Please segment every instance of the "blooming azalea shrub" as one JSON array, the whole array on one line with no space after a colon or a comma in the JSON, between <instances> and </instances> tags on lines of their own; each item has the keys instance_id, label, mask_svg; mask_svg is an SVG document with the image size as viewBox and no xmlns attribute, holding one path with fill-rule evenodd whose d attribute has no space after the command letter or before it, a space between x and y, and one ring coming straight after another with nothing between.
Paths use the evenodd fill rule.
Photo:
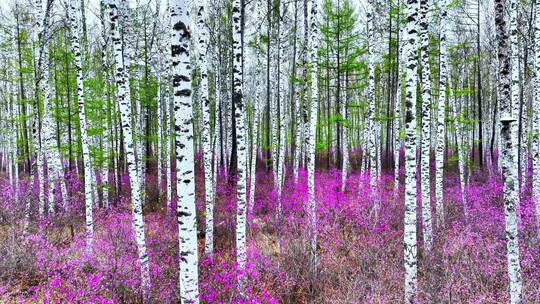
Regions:
<instances>
[{"instance_id":1,"label":"blooming azalea shrub","mask_svg":"<svg viewBox=\"0 0 540 304\"><path fill-rule=\"evenodd\" d=\"M370 186L369 176L353 172L348 176L344 192L341 183L341 171L333 169L317 171L315 177L318 229L316 269L312 266L306 216L307 191L306 171L300 170L297 184L288 167L284 189L279 196L273 185L273 174L260 168L257 174L255 205L248 215L248 263L243 271L236 264L235 233L236 196L234 182L224 175L220 176L216 189L214 255L204 255L205 210L204 185L199 156L196 179L196 199L199 241L200 298L202 303L304 303L312 301L323 303L399 303L403 296L403 199L393 191L393 176L384 173L375 188ZM122 191L108 209L96 208L94 214L95 230L92 248L87 247L84 226L84 204L80 182L75 175L68 174L69 200L67 210L61 209L42 220L37 220L37 192L27 180L21 182L17 199L14 190L4 179L0 179L0 303L137 303L141 302L140 271L129 199L127 195L128 177L122 177ZM429 253L423 246L420 211L418 214L418 298L420 303L503 303L508 301L508 286L501 177L483 172L475 172L466 188L465 195L469 216L464 216L458 177L451 166L445 176L444 196L445 224L438 226L434 218L434 245ZM146 198L154 200L145 209L146 238L152 283L151 294L156 303L176 303L178 299L178 227L174 213L167 213L161 196L157 192ZM540 245L529 179L524 181L519 213L520 252L525 296L531 303L540 303ZM28 199L31 204L30 225L24 234L24 204ZM154 177L147 179L147 187L157 189ZM247 277L241 294L239 286L239 277ZM278 203L283 212L278 216Z\"/></svg>"}]
</instances>

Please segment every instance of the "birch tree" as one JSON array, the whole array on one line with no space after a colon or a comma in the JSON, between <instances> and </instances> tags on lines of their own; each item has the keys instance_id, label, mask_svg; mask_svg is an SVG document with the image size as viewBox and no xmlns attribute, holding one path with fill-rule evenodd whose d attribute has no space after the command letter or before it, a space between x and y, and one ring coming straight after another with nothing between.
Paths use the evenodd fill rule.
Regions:
<instances>
[{"instance_id":1,"label":"birch tree","mask_svg":"<svg viewBox=\"0 0 540 304\"><path fill-rule=\"evenodd\" d=\"M540 7L537 5L535 9L534 44L535 49L534 66L536 73L534 80L534 107L533 128L535 135L532 139L532 144L533 164L532 168L533 182L533 196L535 200L535 212L537 224L537 233L540 238Z\"/></svg>"},{"instance_id":2,"label":"birch tree","mask_svg":"<svg viewBox=\"0 0 540 304\"><path fill-rule=\"evenodd\" d=\"M520 55L518 24L518 0L510 0L509 14L510 16L509 40L510 44L509 52L510 58L511 96L512 100L511 107L512 114L511 116L517 119L520 115L520 105L521 101L520 96ZM519 159L520 161L519 152L520 145L519 138L519 125L522 121L518 121L515 123L511 123L512 133L512 138L513 144L512 149L515 149L515 160L517 164L515 167L512 163L511 168L516 171L515 174L518 184L518 194L521 187L521 181L519 178ZM501 105L501 115L503 115L502 104Z\"/></svg>"},{"instance_id":3,"label":"birch tree","mask_svg":"<svg viewBox=\"0 0 540 304\"><path fill-rule=\"evenodd\" d=\"M250 163L251 166L250 171L250 180L248 208L249 212L253 212L254 202L255 198L256 176L257 154L257 139L260 134L259 129L259 122L261 118L260 107L261 101L262 81L263 77L261 65L261 40L259 31L254 31L256 47L255 55L256 59L255 96L253 109L254 113L252 132L252 137ZM256 20L262 20L262 6L260 2L260 6L256 7ZM294 168L296 176L298 171L297 164Z\"/></svg>"},{"instance_id":4,"label":"birch tree","mask_svg":"<svg viewBox=\"0 0 540 304\"><path fill-rule=\"evenodd\" d=\"M56 168L54 167L55 161L52 154L54 139L52 115L50 112L51 108L50 100L52 96L52 92L49 83L50 74L48 69L49 61L48 37L49 33L49 18L50 10L48 6L43 16L42 1L36 1L37 10L36 17L38 32L40 36L38 40L39 53L37 59L38 68L36 74L38 78L36 82L36 98L37 104L39 99L39 93L43 93L42 99L43 107L43 118L41 122L40 144L41 158L44 161L40 169L47 172L47 177L49 181L48 212L54 213L54 181L56 181ZM40 181L40 198L43 190L43 200L45 190L44 185L42 186ZM46 178L43 173L39 180ZM39 105L36 112L39 118ZM43 204L40 200L40 207L44 208Z\"/></svg>"},{"instance_id":5,"label":"birch tree","mask_svg":"<svg viewBox=\"0 0 540 304\"><path fill-rule=\"evenodd\" d=\"M277 153L278 157L277 162L277 179L276 186L278 201L278 217L282 212L281 196L284 177L284 172L285 168L284 164L285 158L285 138L287 114L286 113L286 102L288 99L288 95L286 79L288 79L287 71L288 57L286 54L286 46L288 30L287 24L285 21L287 17L287 1L280 1L280 18L277 26L278 30L278 52L277 56L278 72L279 76L277 80L278 93L277 100L277 106L278 124L279 144Z\"/></svg>"},{"instance_id":6,"label":"birch tree","mask_svg":"<svg viewBox=\"0 0 540 304\"><path fill-rule=\"evenodd\" d=\"M172 149L171 145L172 139L172 135L171 126L174 119L174 115L171 115L171 96L170 91L172 76L172 66L171 41L169 34L165 40L166 52L165 58L166 62L165 70L166 92L167 90L165 109L165 130L164 134L166 143L164 146L164 150L165 166L164 170L166 174L166 207L167 213L172 212L172 176L171 155ZM167 13L166 20L169 27L171 23L171 16L170 12L171 6L167 5L166 11ZM165 31L169 33L171 31Z\"/></svg>"},{"instance_id":7,"label":"birch tree","mask_svg":"<svg viewBox=\"0 0 540 304\"><path fill-rule=\"evenodd\" d=\"M245 121L245 109L244 105L242 75L243 71L242 60L242 4L241 0L233 0L232 12L233 40L233 83L232 99L235 106L236 139L237 155L237 202L236 225L236 255L238 267L241 272L245 271L246 258L246 190L247 182L246 178L247 168L247 145ZM243 292L246 282L245 274L239 277L239 284L240 292Z\"/></svg>"},{"instance_id":8,"label":"birch tree","mask_svg":"<svg viewBox=\"0 0 540 304\"><path fill-rule=\"evenodd\" d=\"M435 194L437 221L437 226L444 226L444 221L443 190L443 175L445 140L445 114L446 94L448 62L447 21L447 12L449 0L445 0L440 11L440 61L439 92L437 108L437 134L436 141L435 164Z\"/></svg>"},{"instance_id":9,"label":"birch tree","mask_svg":"<svg viewBox=\"0 0 540 304\"><path fill-rule=\"evenodd\" d=\"M183 0L173 0L171 4L171 25L172 33L171 42L173 91L174 99L176 166L176 182L178 198L177 213L179 232L179 246L180 266L179 279L180 303L199 303L198 294L198 263L197 240L197 230L195 200L193 129L192 120L193 110L192 101L190 52L190 42L191 32L189 28L189 14L187 3Z\"/></svg>"},{"instance_id":10,"label":"birch tree","mask_svg":"<svg viewBox=\"0 0 540 304\"><path fill-rule=\"evenodd\" d=\"M39 191L38 198L39 196L38 211L40 218L44 217L45 199L45 181L43 153L42 137L40 133L40 114L38 104L39 99L36 93L36 101L33 108L32 135L35 148L36 157L36 167ZM48 21L44 18L43 5L42 0L35 0L35 12L34 16L35 20L34 32L32 34L32 41L34 44L34 57L37 61L35 76L36 87L39 91L41 81L41 74L42 65L40 62L42 57L39 51L42 47L41 44L41 40L45 33L43 23Z\"/></svg>"},{"instance_id":11,"label":"birch tree","mask_svg":"<svg viewBox=\"0 0 540 304\"><path fill-rule=\"evenodd\" d=\"M79 116L80 131L81 137L83 162L84 164L84 196L85 200L86 238L87 246L91 248L93 237L93 211L92 190L91 181L92 183L91 165L88 136L84 92L83 74L82 67L82 59L80 47L80 22L78 17L79 15L79 1L71 1L69 4L69 18L71 29L71 46L74 57L77 81L77 96Z\"/></svg>"},{"instance_id":12,"label":"birch tree","mask_svg":"<svg viewBox=\"0 0 540 304\"><path fill-rule=\"evenodd\" d=\"M403 80L405 75L403 65L405 48L401 48L398 52L398 66L396 92L394 115L394 148L394 196L398 196L399 191L400 173L400 152L402 144L401 135L401 125L402 119L401 115L402 101L402 94ZM404 37L404 35L406 28L402 27L399 32L400 37Z\"/></svg>"},{"instance_id":13,"label":"birch tree","mask_svg":"<svg viewBox=\"0 0 540 304\"><path fill-rule=\"evenodd\" d=\"M503 183L503 188L505 219L505 227L507 246L507 257L510 292L510 303L515 304L522 303L522 284L518 240L516 207L519 202L517 183L517 150L514 148L517 143L517 135L514 131L518 130L514 126L516 123L515 111L513 111L513 103L517 102L511 93L511 89L514 85L514 66L511 66L511 61L509 57L509 53L511 49L509 45L509 38L506 26L504 0L495 0L495 21L499 69L499 80L498 91L500 111L500 126L501 160ZM516 27L512 25L510 33L510 44L515 43ZM516 2L512 0L510 10L516 9ZM511 23L516 21L512 19Z\"/></svg>"},{"instance_id":14,"label":"birch tree","mask_svg":"<svg viewBox=\"0 0 540 304\"><path fill-rule=\"evenodd\" d=\"M407 0L407 6L406 13L407 19L405 39L405 56L407 71L405 82L405 168L405 194L404 239L405 295L405 303L416 303L417 275L417 248L416 225L416 150L416 72L418 56L417 55L417 29L416 24L418 16L418 0Z\"/></svg>"},{"instance_id":15,"label":"birch tree","mask_svg":"<svg viewBox=\"0 0 540 304\"><path fill-rule=\"evenodd\" d=\"M431 145L430 141L431 113L431 88L429 54L429 48L428 25L430 21L428 16L429 0L420 0L419 17L421 58L422 96L422 119L421 124L422 128L421 141L422 139L421 152L421 191L422 213L422 222L424 242L424 246L427 251L431 251L432 239L431 199L430 192L430 159Z\"/></svg>"},{"instance_id":16,"label":"birch tree","mask_svg":"<svg viewBox=\"0 0 540 304\"><path fill-rule=\"evenodd\" d=\"M373 190L375 189L377 178L376 155L376 135L374 130L376 126L375 117L375 70L374 37L373 18L374 20L373 4L374 0L368 0L367 11L367 24L368 44L369 42L368 51L368 87L367 91L368 105L366 112L366 118L367 120L366 129L368 133L368 140L366 150L367 157L369 162L370 170L370 184Z\"/></svg>"},{"instance_id":17,"label":"birch tree","mask_svg":"<svg viewBox=\"0 0 540 304\"><path fill-rule=\"evenodd\" d=\"M294 182L297 183L298 181L298 177L299 167L301 163L302 155L302 136L304 133L304 125L302 122L301 109L301 89L299 84L297 83L300 78L300 74L297 69L295 75L294 75L297 79L293 85L295 89L294 104L294 110L295 108L294 116L296 120L296 125L294 129L294 144L295 150L293 162L293 174ZM295 1L294 18L295 18L294 31L294 37L295 49L298 41L300 37L299 24L298 20L299 18L298 2L300 1ZM300 59L300 52L298 52L298 56L294 59L297 63ZM304 46L304 53L306 46ZM305 66L302 68L306 68Z\"/></svg>"},{"instance_id":18,"label":"birch tree","mask_svg":"<svg viewBox=\"0 0 540 304\"><path fill-rule=\"evenodd\" d=\"M308 204L307 208L308 220L308 227L310 242L311 261L313 269L316 269L317 257L317 219L314 182L315 172L315 156L316 130L318 106L318 53L319 34L317 13L318 13L317 0L311 0L310 30L310 36L308 41L309 45L311 69L311 101L309 127L309 136L306 137L308 151L307 155L308 187Z\"/></svg>"},{"instance_id":19,"label":"birch tree","mask_svg":"<svg viewBox=\"0 0 540 304\"><path fill-rule=\"evenodd\" d=\"M150 289L151 283L150 279L148 255L146 249L144 219L143 221L142 198L139 174L138 174L133 137L133 133L131 119L132 114L131 109L131 101L126 68L124 62L122 47L122 43L119 30L118 17L118 8L115 0L109 0L109 19L111 38L113 45L113 55L115 63L115 77L118 90L117 96L118 102L118 107L124 139L124 146L131 189L131 200L135 233L135 237L138 251L138 255L141 269L141 283L144 303L150 301Z\"/></svg>"},{"instance_id":20,"label":"birch tree","mask_svg":"<svg viewBox=\"0 0 540 304\"><path fill-rule=\"evenodd\" d=\"M206 212L205 249L205 254L212 254L213 250L213 185L212 162L212 155L210 129L210 100L208 96L208 68L206 56L208 37L208 31L205 23L207 18L206 9L206 1L202 0L199 4L197 14L198 51L198 63L200 67L200 98L202 105L202 125L201 136L204 164L205 188L205 208Z\"/></svg>"}]
</instances>

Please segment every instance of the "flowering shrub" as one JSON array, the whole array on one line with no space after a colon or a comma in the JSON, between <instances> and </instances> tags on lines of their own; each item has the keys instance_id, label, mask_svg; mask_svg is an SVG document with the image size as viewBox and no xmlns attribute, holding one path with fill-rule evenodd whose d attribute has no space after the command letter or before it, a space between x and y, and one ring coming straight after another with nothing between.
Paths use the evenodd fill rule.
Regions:
<instances>
[{"instance_id":1,"label":"flowering shrub","mask_svg":"<svg viewBox=\"0 0 540 304\"><path fill-rule=\"evenodd\" d=\"M234 187L222 176L217 184L215 214L215 251L212 256L204 255L204 181L198 169L196 196L199 236L200 300L204 303L304 303L312 298L322 303L356 303L363 300L370 303L394 303L402 301L403 259L403 203L401 197L394 196L392 175L382 175L376 188L371 188L368 176L354 172L347 178L345 191L341 192L341 171L331 169L316 172L315 180L318 223L318 267L316 272L311 268L305 207L307 202L306 171L300 170L298 184L289 175L281 196L282 216L275 216L278 202L271 172L258 170L254 210L249 212L248 262L245 269L247 280L244 294L239 294L238 277L242 274L235 261L235 227L236 197ZM86 248L81 185L75 175L68 175L70 198L68 210L58 212L41 221L36 221L37 191L26 181L22 181L17 199L13 188L4 180L0 180L0 255L0 303L136 303L141 301L140 275L129 200L123 192L110 209L95 209L95 234L91 251ZM429 252L424 251L420 226L418 230L419 258L419 301L423 303L499 303L508 301L502 187L500 177L478 172L470 178L465 195L470 213L469 219L464 218L458 176L446 173L444 197L446 224L435 228L433 249ZM178 297L178 228L175 217L161 207L146 209L145 219L152 286L152 297L156 303L175 303ZM536 236L534 198L530 194L530 184L525 184L519 209L520 247L525 296L530 303L540 302L540 244ZM32 202L31 224L26 235L22 233L25 200ZM127 188L128 178L122 177L123 189ZM151 202L158 207L163 201ZM419 226L422 217L418 211Z\"/></svg>"}]
</instances>

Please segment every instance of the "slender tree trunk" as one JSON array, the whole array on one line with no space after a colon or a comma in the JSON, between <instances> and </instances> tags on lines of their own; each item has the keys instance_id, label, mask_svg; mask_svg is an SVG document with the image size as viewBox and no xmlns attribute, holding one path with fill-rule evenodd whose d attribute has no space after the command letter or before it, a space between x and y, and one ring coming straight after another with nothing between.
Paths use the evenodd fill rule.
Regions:
<instances>
[{"instance_id":1,"label":"slender tree trunk","mask_svg":"<svg viewBox=\"0 0 540 304\"><path fill-rule=\"evenodd\" d=\"M49 52L48 48L49 32L49 22L50 10L52 3L46 2L47 7L44 16L41 0L39 0L35 2L38 7L36 17L38 24L39 43L39 50L37 76L38 74L37 87L36 93L43 92L43 106L42 135L43 144L42 147L42 158L47 161L44 164L47 170L49 191L48 208L49 214L54 213L54 200L56 192L55 183L59 183L61 194L64 204L67 204L67 192L64 180L60 156L55 139L56 135L53 129L54 124L52 110L54 108L51 102L53 96L53 92L49 82Z\"/></svg>"},{"instance_id":2,"label":"slender tree trunk","mask_svg":"<svg viewBox=\"0 0 540 304\"><path fill-rule=\"evenodd\" d=\"M517 67L514 66L510 67L510 62L509 53L512 47L508 45L509 41L506 25L504 0L495 0L495 15L496 37L498 45L499 73L499 79L498 92L500 108L500 126L501 158L505 213L505 218L507 246L507 257L511 304L517 304L522 303L522 282L520 264L520 259L518 241L516 207L519 202L517 183L517 151L515 147L517 144L517 130L514 126L516 123L516 113L513 106L518 100L514 99L514 94L511 94L511 87L515 87L515 82L517 79ZM516 43L517 30L516 26L511 26L511 36L510 43L512 44ZM511 13L511 23L516 23L515 16L511 11L516 9L516 1L512 0L510 9ZM512 82L510 78L510 68L512 68Z\"/></svg>"},{"instance_id":3,"label":"slender tree trunk","mask_svg":"<svg viewBox=\"0 0 540 304\"><path fill-rule=\"evenodd\" d=\"M256 175L257 153L257 139L260 134L259 127L261 117L260 112L260 107L262 103L261 98L262 83L261 79L263 78L261 66L261 50L260 34L257 30L255 34L256 48L256 64L257 68L256 72L255 89L255 98L253 105L254 116L253 121L251 151L250 162L251 166L250 171L250 183L249 192L248 211L253 212L254 201L255 199ZM262 6L257 8L257 20L262 20Z\"/></svg>"},{"instance_id":4,"label":"slender tree trunk","mask_svg":"<svg viewBox=\"0 0 540 304\"><path fill-rule=\"evenodd\" d=\"M279 66L278 69L278 87L277 110L279 122L278 128L279 138L277 170L277 181L276 186L278 201L278 215L280 215L282 210L281 197L282 189L284 178L284 173L285 167L284 163L285 159L285 149L286 115L286 102L288 93L287 90L287 81L288 77L286 69L288 65L288 59L285 52L285 46L288 33L288 27L285 21L287 17L286 2L282 0L280 10L280 17L278 27L278 58L277 62Z\"/></svg>"},{"instance_id":5,"label":"slender tree trunk","mask_svg":"<svg viewBox=\"0 0 540 304\"><path fill-rule=\"evenodd\" d=\"M303 119L304 117L303 126L304 137L303 135L304 148L303 163L306 164L308 145L309 131L310 133L309 108L310 110L308 95L308 63L309 37L310 33L309 28L309 13L308 6L310 0L303 0L303 18L304 26L303 35L304 35L303 39L304 45L302 63L303 67L302 71L303 89Z\"/></svg>"},{"instance_id":6,"label":"slender tree trunk","mask_svg":"<svg viewBox=\"0 0 540 304\"><path fill-rule=\"evenodd\" d=\"M374 0L368 0L367 13L367 27L369 47L368 48L368 91L367 89L368 106L366 109L366 114L367 124L366 124L368 135L368 142L366 148L366 153L369 161L370 171L370 183L373 192L375 188L377 180L376 155L377 154L376 139L376 134L375 130L376 126L375 117L375 66L375 56L374 52L375 44L373 43L374 39L374 29L373 25L374 13Z\"/></svg>"},{"instance_id":7,"label":"slender tree trunk","mask_svg":"<svg viewBox=\"0 0 540 304\"><path fill-rule=\"evenodd\" d=\"M417 247L416 224L416 172L417 168L416 161L416 96L416 71L418 58L417 53L417 30L416 25L418 14L418 0L408 0L406 13L407 17L407 23L405 41L405 57L407 69L405 92L405 170L405 204L404 227L404 244L405 286L405 303L410 304L416 303L417 275Z\"/></svg>"},{"instance_id":8,"label":"slender tree trunk","mask_svg":"<svg viewBox=\"0 0 540 304\"><path fill-rule=\"evenodd\" d=\"M483 141L483 122L482 93L482 89L481 64L481 59L480 36L480 20L481 13L480 9L482 3L478 2L477 9L477 56L476 60L477 64L476 67L477 77L477 91L478 113L478 139L479 161L479 165L481 169L483 167L484 155L483 150L484 146Z\"/></svg>"},{"instance_id":9,"label":"slender tree trunk","mask_svg":"<svg viewBox=\"0 0 540 304\"><path fill-rule=\"evenodd\" d=\"M311 35L308 42L310 46L311 78L311 100L309 136L306 137L308 151L307 156L308 160L307 164L308 178L308 204L307 208L308 220L308 227L310 242L311 265L314 271L316 270L317 260L317 219L314 182L315 172L315 155L316 133L317 124L318 104L318 53L319 33L317 13L318 13L317 0L311 0L310 31Z\"/></svg>"},{"instance_id":10,"label":"slender tree trunk","mask_svg":"<svg viewBox=\"0 0 540 304\"><path fill-rule=\"evenodd\" d=\"M161 78L161 74L162 68L160 63L159 71L155 75L157 83L157 97L156 95L157 103L157 130L156 161L157 173L156 182L158 193L158 201L160 201L163 187L163 149L164 145L163 138L163 118L164 114L163 93L163 86Z\"/></svg>"},{"instance_id":11,"label":"slender tree trunk","mask_svg":"<svg viewBox=\"0 0 540 304\"><path fill-rule=\"evenodd\" d=\"M345 191L347 177L349 164L349 160L348 131L348 124L346 123L348 120L348 113L347 104L348 100L347 95L347 85L345 85L345 91L346 97L341 109L341 114L343 121L341 122L342 134L341 145L342 143L342 179L341 184L342 188L342 192Z\"/></svg>"},{"instance_id":12,"label":"slender tree trunk","mask_svg":"<svg viewBox=\"0 0 540 304\"><path fill-rule=\"evenodd\" d=\"M243 74L242 59L242 4L241 0L233 0L232 12L233 26L233 100L235 107L236 139L237 153L237 203L236 226L236 239L237 261L240 272L245 271L246 258L246 187L247 183L246 178L247 165L246 162L247 150L245 120L245 113L242 78ZM239 289L242 294L244 291L246 280L246 275L239 275Z\"/></svg>"},{"instance_id":13,"label":"slender tree trunk","mask_svg":"<svg viewBox=\"0 0 540 304\"><path fill-rule=\"evenodd\" d=\"M170 114L172 109L171 104L171 89L172 77L171 79L172 64L171 43L170 39L166 39L165 43L167 52L165 57L166 61L165 72L165 89L166 101L164 106L165 112L165 126L164 135L165 139L164 150L165 166L164 170L166 174L166 213L172 213L172 168L171 164L172 140L172 128L174 117L175 116ZM171 19L170 6L166 8L168 13L166 19L168 24L171 24L170 17Z\"/></svg>"},{"instance_id":14,"label":"slender tree trunk","mask_svg":"<svg viewBox=\"0 0 540 304\"><path fill-rule=\"evenodd\" d=\"M520 126L521 121L520 116L521 103L520 94L520 73L519 62L520 54L518 28L518 0L509 0L510 6L508 10L510 13L509 41L511 78L511 100L512 116L520 120L515 123L511 123L512 133L516 141L512 148L515 149L516 160L517 166L511 166L511 168L515 170L515 174L517 178L518 186L518 193L521 188L520 169L520 143L521 145L520 136ZM501 117L503 116L502 111L502 105L501 108Z\"/></svg>"},{"instance_id":15,"label":"slender tree trunk","mask_svg":"<svg viewBox=\"0 0 540 304\"><path fill-rule=\"evenodd\" d=\"M431 150L430 133L431 119L430 115L431 107L431 88L429 54L429 48L428 25L430 21L428 18L429 0L420 0L420 15L419 19L420 33L421 61L422 75L422 119L421 123L422 129L421 138L422 142L421 147L421 191L422 213L423 240L426 251L430 251L432 243L432 229L430 183L430 154Z\"/></svg>"},{"instance_id":16,"label":"slender tree trunk","mask_svg":"<svg viewBox=\"0 0 540 304\"><path fill-rule=\"evenodd\" d=\"M131 102L129 86L129 81L123 59L122 46L118 23L118 12L116 0L109 0L109 13L110 27L113 44L113 51L115 63L115 72L118 89L117 95L123 135L124 141L124 151L126 156L131 190L131 200L133 211L133 215L136 241L141 270L141 274L143 297L144 303L149 302L150 298L150 288L151 284L149 270L149 262L146 250L145 233L142 205L142 199L140 181L137 169L137 164L135 156L131 119L132 115L131 110Z\"/></svg>"},{"instance_id":17,"label":"slender tree trunk","mask_svg":"<svg viewBox=\"0 0 540 304\"><path fill-rule=\"evenodd\" d=\"M85 211L86 225L86 239L87 247L91 248L93 240L93 208L91 180L91 164L89 146L89 142L87 130L87 125L85 108L83 76L82 63L82 59L80 47L80 40L79 12L78 1L71 1L69 8L69 18L71 29L71 44L72 50L75 55L75 66L77 77L77 94L80 129L81 135L83 160L85 177L84 182Z\"/></svg>"},{"instance_id":18,"label":"slender tree trunk","mask_svg":"<svg viewBox=\"0 0 540 304\"><path fill-rule=\"evenodd\" d=\"M294 125L294 132L293 136L294 140L294 149L293 172L294 183L296 184L298 181L298 171L301 160L302 150L302 144L303 124L301 121L300 106L301 108L301 93L300 86L297 82L299 78L298 68L296 67L297 59L297 42L299 37L298 14L298 4L299 0L294 0L294 36L294 59L293 68L295 80L292 85L294 94L294 115L296 122Z\"/></svg>"},{"instance_id":19,"label":"slender tree trunk","mask_svg":"<svg viewBox=\"0 0 540 304\"><path fill-rule=\"evenodd\" d=\"M398 73L397 74L396 96L395 115L393 123L394 125L394 196L398 197L399 190L400 168L400 164L401 134L401 123L402 119L401 115L402 99L402 90L403 80L405 75L403 67L404 56L404 52L405 48L401 47L398 52L397 67ZM400 37L403 41L405 30L404 26L399 30L398 45L399 47Z\"/></svg>"},{"instance_id":20,"label":"slender tree trunk","mask_svg":"<svg viewBox=\"0 0 540 304\"><path fill-rule=\"evenodd\" d=\"M533 166L532 167L533 185L532 192L535 203L535 212L537 224L537 233L540 238L540 5L535 5L535 15L534 42L535 54L534 69L536 73L534 80L534 104L533 108L534 112L533 123L534 136L532 138Z\"/></svg>"},{"instance_id":21,"label":"slender tree trunk","mask_svg":"<svg viewBox=\"0 0 540 304\"><path fill-rule=\"evenodd\" d=\"M206 226L205 233L205 253L209 255L213 254L213 191L212 158L210 127L210 100L208 94L208 67L207 63L206 52L208 45L208 31L206 25L207 14L206 13L206 1L202 0L199 4L197 13L198 41L198 62L200 69L200 101L202 105L202 126L201 133L202 149L204 161L205 193Z\"/></svg>"},{"instance_id":22,"label":"slender tree trunk","mask_svg":"<svg viewBox=\"0 0 540 304\"><path fill-rule=\"evenodd\" d=\"M172 33L171 48L173 72L173 87L175 123L176 173L177 193L178 197L177 214L179 229L180 270L179 275L180 303L199 303L198 294L198 273L197 230L195 200L194 161L192 111L192 100L190 54L190 42L191 32L189 28L190 19L186 1L176 0L171 3L171 19Z\"/></svg>"},{"instance_id":23,"label":"slender tree trunk","mask_svg":"<svg viewBox=\"0 0 540 304\"><path fill-rule=\"evenodd\" d=\"M440 227L444 226L443 186L444 153L445 145L445 117L446 93L448 66L448 53L447 30L447 13L448 5L450 0L445 0L441 7L440 16L440 52L439 59L440 63L439 72L439 92L437 110L437 137L435 159L435 193L437 220L437 225Z\"/></svg>"}]
</instances>

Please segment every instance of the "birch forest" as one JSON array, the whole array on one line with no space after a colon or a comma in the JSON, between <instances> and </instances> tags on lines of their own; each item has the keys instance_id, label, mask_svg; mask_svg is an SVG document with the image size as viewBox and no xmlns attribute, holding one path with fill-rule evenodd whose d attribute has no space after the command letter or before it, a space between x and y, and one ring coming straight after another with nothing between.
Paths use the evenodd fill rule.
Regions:
<instances>
[{"instance_id":1,"label":"birch forest","mask_svg":"<svg viewBox=\"0 0 540 304\"><path fill-rule=\"evenodd\" d=\"M530 0L0 0L0 303L230 303L234 304L321 303L540 303L540 1Z\"/></svg>"}]
</instances>

